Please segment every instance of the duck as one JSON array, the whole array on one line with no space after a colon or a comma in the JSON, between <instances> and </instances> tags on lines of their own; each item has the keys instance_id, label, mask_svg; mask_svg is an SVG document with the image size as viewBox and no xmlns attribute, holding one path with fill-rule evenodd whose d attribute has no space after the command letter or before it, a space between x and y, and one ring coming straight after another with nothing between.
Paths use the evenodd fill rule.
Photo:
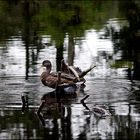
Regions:
<instances>
[{"instance_id":1,"label":"duck","mask_svg":"<svg viewBox=\"0 0 140 140\"><path fill-rule=\"evenodd\" d=\"M43 70L43 71L40 77L42 84L51 88L55 89L58 84L58 75L62 75L60 76L59 77L59 86L64 87L62 88L72 87L70 86L75 86L77 82L78 83L83 84L87 81L84 78L85 75L95 67L96 66L91 66L91 67L84 71L81 71L78 67L76 68L72 66L68 66L62 58L61 63L61 71L59 72L54 72L50 71L52 70L52 65L50 61L49 60L45 60L42 62Z\"/></svg>"}]
</instances>

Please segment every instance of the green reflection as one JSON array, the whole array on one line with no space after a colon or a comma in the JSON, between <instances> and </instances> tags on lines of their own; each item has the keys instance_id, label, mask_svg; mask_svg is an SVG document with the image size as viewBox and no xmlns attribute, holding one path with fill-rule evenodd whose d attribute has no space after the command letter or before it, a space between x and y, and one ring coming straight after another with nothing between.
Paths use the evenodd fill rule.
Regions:
<instances>
[{"instance_id":1,"label":"green reflection","mask_svg":"<svg viewBox=\"0 0 140 140\"><path fill-rule=\"evenodd\" d=\"M122 55L119 61L117 59L115 66L116 64L117 68L124 66L129 65L127 66L128 70L128 78L132 79L130 80L135 79L140 80L140 72L139 74L140 68L140 51L139 47L140 43L140 2L138 1L130 1L128 2L124 1L119 3L119 8L122 15L126 20L125 24L121 27L119 31L116 31L115 28L111 27L109 28L111 29L107 29L106 34L107 36L111 36L114 48L114 51L116 54L120 52L120 50ZM110 32L110 33L108 32L109 30ZM125 61L125 65L124 64ZM123 62L120 62L121 61Z\"/></svg>"},{"instance_id":2,"label":"green reflection","mask_svg":"<svg viewBox=\"0 0 140 140\"><path fill-rule=\"evenodd\" d=\"M23 41L25 46L26 52L26 80L29 75L29 67L35 72L36 70L35 65L38 59L38 55L42 48L44 48L41 43L42 41L42 35L51 35L51 42L55 41L55 45L57 50L56 56L57 70L60 70L59 63L63 57L64 43L65 36L68 35L69 41L68 45L69 49L68 56L68 63L72 65L74 57L74 45L79 42L78 37L84 37L85 31L93 28L98 30L98 29L102 28L103 24L110 18L117 15L118 11L117 7L118 3L117 1L105 1L107 2L101 1L88 1L84 0L79 2L80 1L43 1L35 0L31 1L27 0L21 1L14 0L14 1L9 0L5 1L1 1L0 8L1 15L0 16L1 21L0 25L0 29L2 36L0 36L0 40L4 42L12 36L17 36L21 35ZM109 9L112 9L113 6L115 12L110 12Z\"/></svg>"},{"instance_id":3,"label":"green reflection","mask_svg":"<svg viewBox=\"0 0 140 140\"><path fill-rule=\"evenodd\" d=\"M0 113L4 115L1 115L0 118L2 120L0 124L0 133L3 134L5 131L5 136L2 137L2 134L1 137L1 138L5 139L6 136L7 138L8 139L37 139L41 137L42 137L39 131L38 130L42 131L42 128L39 128L39 122L37 118L35 113L33 111L29 111L24 114L21 113L21 110L3 109L1 111L0 109Z\"/></svg>"}]
</instances>

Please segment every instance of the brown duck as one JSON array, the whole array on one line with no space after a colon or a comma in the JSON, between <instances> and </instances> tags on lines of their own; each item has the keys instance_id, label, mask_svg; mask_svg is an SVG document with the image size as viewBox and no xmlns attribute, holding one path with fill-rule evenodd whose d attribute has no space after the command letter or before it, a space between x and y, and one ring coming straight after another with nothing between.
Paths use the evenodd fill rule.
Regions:
<instances>
[{"instance_id":1,"label":"brown duck","mask_svg":"<svg viewBox=\"0 0 140 140\"><path fill-rule=\"evenodd\" d=\"M45 60L42 62L42 66L45 68L42 74L41 75L41 81L44 85L52 88L56 88L56 86L58 83L58 78L59 77L59 85L66 87L73 85L74 85L78 82L80 82L84 84L85 82L84 76L96 66L92 66L88 69L82 72L79 68L71 67L73 66L68 66L64 61L63 59L61 62L61 74L60 74L61 76L58 76L58 74L58 72L51 72L52 65L50 61L49 60Z\"/></svg>"}]
</instances>

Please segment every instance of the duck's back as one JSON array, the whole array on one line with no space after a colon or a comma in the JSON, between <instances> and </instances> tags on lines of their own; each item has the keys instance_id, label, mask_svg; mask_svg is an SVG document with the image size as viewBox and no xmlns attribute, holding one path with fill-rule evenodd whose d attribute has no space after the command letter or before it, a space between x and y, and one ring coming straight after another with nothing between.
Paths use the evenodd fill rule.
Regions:
<instances>
[{"instance_id":1,"label":"duck's back","mask_svg":"<svg viewBox=\"0 0 140 140\"><path fill-rule=\"evenodd\" d=\"M55 72L50 73L49 75L45 72L44 71L41 75L41 80L44 85L52 88L55 88L58 83L58 78L57 75L59 75ZM69 85L74 84L76 83L75 78L73 75L64 73L61 73L61 78L59 82L60 86L62 84L66 85L64 84L71 84Z\"/></svg>"}]
</instances>

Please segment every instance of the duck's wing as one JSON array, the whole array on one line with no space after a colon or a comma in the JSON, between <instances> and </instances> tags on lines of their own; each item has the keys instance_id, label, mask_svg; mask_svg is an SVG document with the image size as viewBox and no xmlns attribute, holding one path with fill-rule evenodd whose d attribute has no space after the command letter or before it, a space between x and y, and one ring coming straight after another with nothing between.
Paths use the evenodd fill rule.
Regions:
<instances>
[{"instance_id":1,"label":"duck's wing","mask_svg":"<svg viewBox=\"0 0 140 140\"><path fill-rule=\"evenodd\" d=\"M76 77L77 81L80 81L79 74L76 69L72 66L68 66L72 74Z\"/></svg>"},{"instance_id":2,"label":"duck's wing","mask_svg":"<svg viewBox=\"0 0 140 140\"><path fill-rule=\"evenodd\" d=\"M83 71L81 69L77 67L70 66L65 63L64 59L62 59L61 62L61 71L65 73L73 75L75 77L77 77L75 78L79 81L81 81L80 78L82 78L95 67L97 66L93 65L92 65L87 69Z\"/></svg>"},{"instance_id":3,"label":"duck's wing","mask_svg":"<svg viewBox=\"0 0 140 140\"><path fill-rule=\"evenodd\" d=\"M76 81L76 77L74 75L70 74L69 74L62 72L61 75L61 80L63 78L64 79L72 81ZM54 72L53 72L49 74L52 76L55 77L59 76L58 75L58 73Z\"/></svg>"},{"instance_id":4,"label":"duck's wing","mask_svg":"<svg viewBox=\"0 0 140 140\"><path fill-rule=\"evenodd\" d=\"M79 76L81 79L83 77L94 68L97 66L93 65L91 66L89 66L91 67L86 70L82 72L81 73Z\"/></svg>"},{"instance_id":5,"label":"duck's wing","mask_svg":"<svg viewBox=\"0 0 140 140\"><path fill-rule=\"evenodd\" d=\"M70 78L72 74L73 77L76 77L78 81L80 81L79 76L79 75L81 72L81 70L72 66L70 66L65 63L64 59L62 59L61 62L61 72L65 73L70 74Z\"/></svg>"},{"instance_id":6,"label":"duck's wing","mask_svg":"<svg viewBox=\"0 0 140 140\"><path fill-rule=\"evenodd\" d=\"M57 88L56 87L58 83L58 74L54 72L51 73L42 80L42 83L46 86L53 88ZM76 82L75 77L69 74L63 73L61 73L61 77L59 85L62 85L67 86L75 84L77 81Z\"/></svg>"},{"instance_id":7,"label":"duck's wing","mask_svg":"<svg viewBox=\"0 0 140 140\"><path fill-rule=\"evenodd\" d=\"M55 77L51 75L47 76L44 80L43 78L42 83L46 86L50 87L51 88L55 88L57 84L57 77Z\"/></svg>"},{"instance_id":8,"label":"duck's wing","mask_svg":"<svg viewBox=\"0 0 140 140\"><path fill-rule=\"evenodd\" d=\"M61 72L63 72L69 74L70 74L70 71L68 66L65 62L63 58L61 61Z\"/></svg>"}]
</instances>

